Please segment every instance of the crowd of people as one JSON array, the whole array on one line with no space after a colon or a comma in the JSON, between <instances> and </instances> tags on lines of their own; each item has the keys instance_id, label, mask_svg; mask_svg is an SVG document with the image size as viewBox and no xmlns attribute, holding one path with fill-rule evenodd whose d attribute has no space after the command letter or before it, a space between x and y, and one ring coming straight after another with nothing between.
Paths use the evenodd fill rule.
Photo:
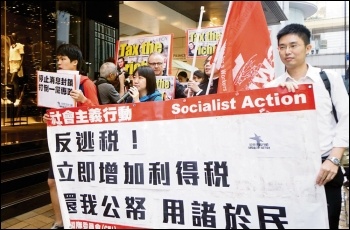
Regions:
<instances>
[{"instance_id":1,"label":"crowd of people","mask_svg":"<svg viewBox=\"0 0 350 230\"><path fill-rule=\"evenodd\" d=\"M285 87L291 92L298 92L298 84L315 84L314 89L318 128L319 128L320 161L322 161L319 171L315 178L315 185L324 186L328 205L329 224L331 229L338 228L341 208L341 188L343 184L344 178L339 162L349 145L349 98L342 81L342 77L333 71L327 71L332 87L332 95L328 94L319 75L320 69L312 66L306 62L306 56L311 50L310 38L311 34L308 28L300 24L290 24L281 29L277 36L279 55L286 68L286 72L269 83L264 87ZM122 58L118 59L117 65L111 61L105 62L100 69L100 76L95 85L87 76L81 76L80 86L81 90L72 90L70 96L81 106L117 103L126 94L121 103L134 103L152 101L163 101L162 95L157 89L156 76L164 75L164 62L165 58L162 54L155 52L148 56L148 65L139 67L127 77L132 83L129 89L125 87L126 78L123 69L125 62ZM213 70L213 77L210 78L212 67L211 60L212 56L208 56L204 63L203 71L199 70L195 71L192 78L188 78L186 72L179 72L175 85L175 99L217 93L219 82L218 70ZM68 44L64 44L59 47L57 51L58 68L68 70L80 70L82 59L82 54L78 47ZM48 180L52 204L55 215L55 222L52 228L63 228L63 224L52 166ZM332 104L337 109L338 122L336 122L332 114ZM121 84L118 90L111 83L116 80ZM51 118L46 113L43 118L46 123ZM187 82L187 87L181 84Z\"/></svg>"}]
</instances>

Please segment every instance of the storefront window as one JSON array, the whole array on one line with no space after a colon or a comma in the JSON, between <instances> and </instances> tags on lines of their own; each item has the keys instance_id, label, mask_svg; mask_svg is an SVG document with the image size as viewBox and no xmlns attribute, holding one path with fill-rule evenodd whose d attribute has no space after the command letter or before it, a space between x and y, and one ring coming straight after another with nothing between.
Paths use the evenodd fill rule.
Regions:
<instances>
[{"instance_id":1,"label":"storefront window","mask_svg":"<svg viewBox=\"0 0 350 230\"><path fill-rule=\"evenodd\" d=\"M55 46L55 19L51 13L55 8L54 0L41 3L36 1L1 1L1 26L2 48L1 60L2 66L1 70L2 94L2 125L8 125L25 124L29 121L28 117L35 117L41 115L41 108L36 107L36 70L54 70L53 66L52 51Z\"/></svg>"},{"instance_id":2,"label":"storefront window","mask_svg":"<svg viewBox=\"0 0 350 230\"><path fill-rule=\"evenodd\" d=\"M118 1L109 2L96 15L96 7L102 4L80 1L1 1L1 109L1 125L21 125L33 122L42 122L41 117L46 108L37 107L37 83L36 74L37 70L53 72L57 71L55 51L59 45L65 43L77 44L81 49L87 65L85 71L92 80L95 72L99 70L100 61L114 55L119 21L111 19L108 15L118 16ZM90 28L90 24L102 26L105 32L99 32L103 37L96 44L95 39L96 28ZM97 53L93 47L98 45ZM88 66L96 61L96 65Z\"/></svg>"}]
</instances>

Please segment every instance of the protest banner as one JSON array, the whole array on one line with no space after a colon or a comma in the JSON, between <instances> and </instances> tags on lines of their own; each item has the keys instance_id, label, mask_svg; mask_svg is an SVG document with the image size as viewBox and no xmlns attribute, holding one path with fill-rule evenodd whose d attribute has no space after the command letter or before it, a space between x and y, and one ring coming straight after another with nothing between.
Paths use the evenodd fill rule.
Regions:
<instances>
[{"instance_id":1,"label":"protest banner","mask_svg":"<svg viewBox=\"0 0 350 230\"><path fill-rule=\"evenodd\" d=\"M324 187L315 185L316 175L321 164L319 144L316 137L318 132L316 120L316 113L312 85L300 85L297 93L288 93L286 89L273 88L217 94L158 102L150 102L61 109L53 109L48 111L52 119L48 124L48 140L62 212L67 227L70 223L72 228L162 228L171 229L228 228L235 229L240 228L265 229L269 228L312 229L328 228L327 206Z\"/></svg>"},{"instance_id":2,"label":"protest banner","mask_svg":"<svg viewBox=\"0 0 350 230\"><path fill-rule=\"evenodd\" d=\"M273 49L271 45L270 35L268 29L261 1L230 1L223 28L223 33L218 45L214 58L215 68L219 70L219 78L218 93L262 88L264 84L274 79L275 75L274 70Z\"/></svg>"},{"instance_id":3,"label":"protest banner","mask_svg":"<svg viewBox=\"0 0 350 230\"><path fill-rule=\"evenodd\" d=\"M138 66L148 65L147 61L150 54L154 52L158 52L164 55L165 60L164 65L164 75L168 75L171 69L172 47L172 35L160 35L158 36L150 36L134 38L127 39L118 41L116 46L117 52L117 58L124 57L125 65L124 70L131 74L132 74Z\"/></svg>"},{"instance_id":4,"label":"protest banner","mask_svg":"<svg viewBox=\"0 0 350 230\"><path fill-rule=\"evenodd\" d=\"M77 85L79 85L79 81L76 81L80 79L80 75L76 74L77 71L65 72L53 72L37 71L37 104L39 107L56 108L61 108L72 107L76 106L76 102L74 100L69 94L72 89L77 89Z\"/></svg>"},{"instance_id":5,"label":"protest banner","mask_svg":"<svg viewBox=\"0 0 350 230\"><path fill-rule=\"evenodd\" d=\"M161 94L163 98L163 101L173 99L175 98L175 76L156 76L157 88L158 90Z\"/></svg>"},{"instance_id":6,"label":"protest banner","mask_svg":"<svg viewBox=\"0 0 350 230\"><path fill-rule=\"evenodd\" d=\"M187 57L190 58L194 56L195 45L197 45L197 57L201 58L202 57L206 58L209 54L210 55L214 54L215 50L220 39L222 35L222 31L223 27L221 26L216 26L218 27L213 27L201 28L199 34L197 29L188 29L186 33L187 41ZM196 44L196 39L198 36L198 44Z\"/></svg>"}]
</instances>

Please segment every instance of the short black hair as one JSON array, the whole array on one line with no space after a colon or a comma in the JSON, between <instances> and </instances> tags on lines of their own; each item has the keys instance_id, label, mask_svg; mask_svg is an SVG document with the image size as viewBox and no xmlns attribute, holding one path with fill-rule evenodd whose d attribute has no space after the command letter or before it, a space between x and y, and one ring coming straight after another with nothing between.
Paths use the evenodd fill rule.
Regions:
<instances>
[{"instance_id":1,"label":"short black hair","mask_svg":"<svg viewBox=\"0 0 350 230\"><path fill-rule=\"evenodd\" d=\"M198 77L203 79L202 82L203 83L205 83L209 81L209 76L200 70L197 70L192 74Z\"/></svg>"},{"instance_id":2,"label":"short black hair","mask_svg":"<svg viewBox=\"0 0 350 230\"><path fill-rule=\"evenodd\" d=\"M156 78L154 70L149 66L140 66L138 67L137 67L133 74L133 76L135 76L137 72L139 76L142 76L146 78L146 84L147 94L149 95L154 93L157 88Z\"/></svg>"},{"instance_id":3,"label":"short black hair","mask_svg":"<svg viewBox=\"0 0 350 230\"><path fill-rule=\"evenodd\" d=\"M187 72L183 71L180 71L178 74L178 76L181 76L185 78L188 78Z\"/></svg>"},{"instance_id":4,"label":"short black hair","mask_svg":"<svg viewBox=\"0 0 350 230\"><path fill-rule=\"evenodd\" d=\"M194 71L193 75L194 75L200 78L204 78L205 76L205 75L201 70L197 70L195 71Z\"/></svg>"},{"instance_id":5,"label":"short black hair","mask_svg":"<svg viewBox=\"0 0 350 230\"><path fill-rule=\"evenodd\" d=\"M278 43L281 38L282 37L289 34L295 34L301 38L304 42L305 45L309 45L310 44L311 34L310 30L305 26L301 24L293 23L286 26L279 31L277 35L277 39Z\"/></svg>"},{"instance_id":6,"label":"short black hair","mask_svg":"<svg viewBox=\"0 0 350 230\"><path fill-rule=\"evenodd\" d=\"M83 57L82 53L80 49L77 45L71 44L62 44L57 48L56 55L59 56L67 56L70 60L71 62L77 60L77 70L80 71L84 71L83 66Z\"/></svg>"}]
</instances>

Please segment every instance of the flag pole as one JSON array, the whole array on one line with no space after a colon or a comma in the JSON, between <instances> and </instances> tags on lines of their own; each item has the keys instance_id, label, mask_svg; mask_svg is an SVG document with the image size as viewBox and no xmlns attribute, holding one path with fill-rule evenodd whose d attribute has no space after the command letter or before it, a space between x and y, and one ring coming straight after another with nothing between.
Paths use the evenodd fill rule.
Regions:
<instances>
[{"instance_id":1,"label":"flag pole","mask_svg":"<svg viewBox=\"0 0 350 230\"><path fill-rule=\"evenodd\" d=\"M195 47L194 54L192 62L192 67L191 71L190 80L193 80L193 75L195 67L196 60L198 47L199 35L200 31L201 33L201 28L203 13L205 12L204 7L205 6L201 6L200 11L200 15L198 25L196 32L197 36L195 38ZM190 93L190 91L188 91L188 93L187 97L189 97Z\"/></svg>"},{"instance_id":2,"label":"flag pole","mask_svg":"<svg viewBox=\"0 0 350 230\"><path fill-rule=\"evenodd\" d=\"M218 58L217 57L222 45L223 36L221 36L217 47L214 54L215 54L213 58L210 60L213 60L211 64L211 71L207 88L206 93L206 95L208 95L211 83L212 83L214 72L215 66ZM232 0L231 2L230 0L229 5L226 15L223 27L222 34L223 35L224 35L228 19L229 16L231 11L232 5ZM214 57L214 61L213 59Z\"/></svg>"}]
</instances>

